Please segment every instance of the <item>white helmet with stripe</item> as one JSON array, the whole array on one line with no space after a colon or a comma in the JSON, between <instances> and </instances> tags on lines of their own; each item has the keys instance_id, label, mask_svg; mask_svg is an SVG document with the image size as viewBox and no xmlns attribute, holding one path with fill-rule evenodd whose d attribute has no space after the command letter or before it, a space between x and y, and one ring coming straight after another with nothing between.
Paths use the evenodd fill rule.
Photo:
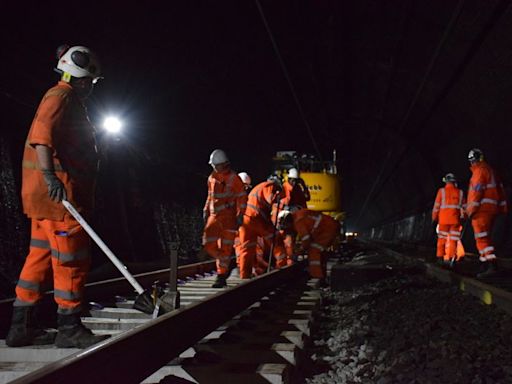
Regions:
<instances>
[{"instance_id":1,"label":"white helmet with stripe","mask_svg":"<svg viewBox=\"0 0 512 384\"><path fill-rule=\"evenodd\" d=\"M94 53L89 48L82 46L75 46L71 47L67 46L62 46L57 49L58 62L56 70L62 73L67 73L73 77L78 78L90 77L94 80L100 79L100 65Z\"/></svg>"}]
</instances>

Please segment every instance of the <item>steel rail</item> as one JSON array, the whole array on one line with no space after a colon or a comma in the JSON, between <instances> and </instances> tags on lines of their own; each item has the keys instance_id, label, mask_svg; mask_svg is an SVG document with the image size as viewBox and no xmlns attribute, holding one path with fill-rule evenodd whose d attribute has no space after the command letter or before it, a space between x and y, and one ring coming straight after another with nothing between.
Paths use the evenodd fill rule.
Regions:
<instances>
[{"instance_id":1,"label":"steel rail","mask_svg":"<svg viewBox=\"0 0 512 384\"><path fill-rule=\"evenodd\" d=\"M512 315L512 292L504 289L498 286L492 285L492 277L489 282L477 280L476 278L464 276L453 271L444 269L428 263L424 263L425 267L425 274L440 281L456 286L459 290L470 294L480 299L485 304L489 305L493 304L502 310ZM376 245L375 243L363 241L364 243L371 244L382 250L385 253L392 255L399 255L402 257L409 257L404 254L381 245Z\"/></svg>"},{"instance_id":2,"label":"steel rail","mask_svg":"<svg viewBox=\"0 0 512 384\"><path fill-rule=\"evenodd\" d=\"M133 287L129 283L124 277L119 277L96 282L87 283L85 287L85 302L94 301L100 301L104 299L109 299L113 300L114 295L130 295L134 293ZM210 272L215 270L215 260L208 260L208 261L184 265L178 267L178 279L184 279L199 274ZM12 311L12 306L15 298L0 300L0 338L4 338L10 326ZM141 285L145 287L150 287L152 283L158 280L163 282L169 280L170 268L133 275ZM56 312L56 305L53 299L53 291L47 291L41 302L44 311L49 312Z\"/></svg>"},{"instance_id":3,"label":"steel rail","mask_svg":"<svg viewBox=\"0 0 512 384\"><path fill-rule=\"evenodd\" d=\"M12 384L45 383L51 384L72 382L75 384L96 382L101 383L139 383L187 349L268 293L285 284L299 282L303 267L301 263L273 271L216 294L203 301L166 314L140 326L48 365L12 381Z\"/></svg>"}]
</instances>

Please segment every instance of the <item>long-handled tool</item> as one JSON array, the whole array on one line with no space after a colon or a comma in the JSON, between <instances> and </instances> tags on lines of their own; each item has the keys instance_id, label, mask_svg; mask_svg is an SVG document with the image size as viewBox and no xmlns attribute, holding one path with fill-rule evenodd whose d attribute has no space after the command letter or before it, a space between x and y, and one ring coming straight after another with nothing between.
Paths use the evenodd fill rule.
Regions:
<instances>
[{"instance_id":1,"label":"long-handled tool","mask_svg":"<svg viewBox=\"0 0 512 384\"><path fill-rule=\"evenodd\" d=\"M62 203L65 207L84 229L123 275L138 293L133 308L149 314L153 314L158 297L158 295L142 288L142 287L128 270L101 239L68 200L62 200Z\"/></svg>"},{"instance_id":2,"label":"long-handled tool","mask_svg":"<svg viewBox=\"0 0 512 384\"><path fill-rule=\"evenodd\" d=\"M278 233L278 218L281 200L278 197L277 202L276 214L274 222L274 231L273 233L271 246L268 261L267 272L270 272L271 268L271 263L274 251L276 240Z\"/></svg>"},{"instance_id":3,"label":"long-handled tool","mask_svg":"<svg viewBox=\"0 0 512 384\"><path fill-rule=\"evenodd\" d=\"M463 236L470 220L469 217L465 222L462 229L458 242L462 242ZM455 266L455 262L457 257L457 251L458 245L457 245L455 253L455 255L451 258L450 263L450 268L452 268Z\"/></svg>"}]
</instances>

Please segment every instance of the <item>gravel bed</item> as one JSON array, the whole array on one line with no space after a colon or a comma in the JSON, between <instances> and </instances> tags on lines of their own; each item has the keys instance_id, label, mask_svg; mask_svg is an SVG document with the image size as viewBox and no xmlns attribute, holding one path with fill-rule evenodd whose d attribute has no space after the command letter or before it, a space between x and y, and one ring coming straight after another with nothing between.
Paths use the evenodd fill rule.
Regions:
<instances>
[{"instance_id":1,"label":"gravel bed","mask_svg":"<svg viewBox=\"0 0 512 384\"><path fill-rule=\"evenodd\" d=\"M350 292L332 292L328 289L323 291L326 304L318 322L319 327L313 336L315 345L309 351L311 358L323 370L305 380L309 384L332 383L369 383L384 384L407 383L460 383L469 384L512 383L512 317L495 307L482 304L472 296L463 294L456 288L415 275L391 278Z\"/></svg>"}]
</instances>

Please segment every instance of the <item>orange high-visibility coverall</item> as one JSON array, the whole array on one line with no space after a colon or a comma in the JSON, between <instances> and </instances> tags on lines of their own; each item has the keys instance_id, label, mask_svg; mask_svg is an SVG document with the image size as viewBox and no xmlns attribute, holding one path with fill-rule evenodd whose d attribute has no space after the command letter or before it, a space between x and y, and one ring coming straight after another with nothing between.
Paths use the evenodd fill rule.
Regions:
<instances>
[{"instance_id":1,"label":"orange high-visibility coverall","mask_svg":"<svg viewBox=\"0 0 512 384\"><path fill-rule=\"evenodd\" d=\"M246 209L247 195L244 188L244 184L235 171L231 170L221 173L214 171L210 174L207 184L208 188L208 195L204 207L204 211L208 218L204 229L203 238L203 244L206 251L210 256L216 259L217 273L221 275L227 274L229 271L230 258L233 254L233 248L238 226L237 221L237 216L242 217Z\"/></svg>"},{"instance_id":2,"label":"orange high-visibility coverall","mask_svg":"<svg viewBox=\"0 0 512 384\"><path fill-rule=\"evenodd\" d=\"M255 264L257 239L259 237L263 238L265 245L265 251L270 250L274 240L274 250L273 255L276 260L276 266L279 268L286 265L286 256L282 241L278 238L279 234L275 229L274 225L271 221L271 214L272 206L280 197L280 191L277 185L271 181L265 181L255 186L250 192L243 223L239 230L240 242L240 254L239 258L240 270L240 278L245 279L250 278Z\"/></svg>"},{"instance_id":3,"label":"orange high-visibility coverall","mask_svg":"<svg viewBox=\"0 0 512 384\"><path fill-rule=\"evenodd\" d=\"M333 244L340 231L341 226L339 222L327 215L307 209L302 209L291 213L293 222L293 227L298 234L301 241L302 246L304 250L308 250L309 273L312 277L319 278L326 278L326 259L324 250Z\"/></svg>"},{"instance_id":4,"label":"orange high-visibility coverall","mask_svg":"<svg viewBox=\"0 0 512 384\"><path fill-rule=\"evenodd\" d=\"M281 202L283 206L287 206L294 209L307 208L307 203L310 199L310 194L308 189L302 183L302 178L301 181L297 181L293 186L289 181L283 182L283 193L284 197ZM287 257L287 263L292 265L297 233L290 231L282 235Z\"/></svg>"},{"instance_id":5,"label":"orange high-visibility coverall","mask_svg":"<svg viewBox=\"0 0 512 384\"><path fill-rule=\"evenodd\" d=\"M62 81L46 92L39 106L28 134L23 155L22 200L24 213L31 219L31 238L29 252L17 283L15 306L27 306L34 305L40 300L45 289L45 281L53 274L54 297L58 307L58 313L63 315L81 312L81 301L86 277L90 264L89 239L86 233L76 220L70 216L62 204L51 200L48 194L48 189L43 177L35 148L36 145L43 145L53 149L53 163L56 174L65 186L68 200L84 215L90 212L93 206L95 179L98 163L95 140L94 129L88 119L85 107L73 91L72 86L68 83Z\"/></svg>"},{"instance_id":6,"label":"orange high-visibility coverall","mask_svg":"<svg viewBox=\"0 0 512 384\"><path fill-rule=\"evenodd\" d=\"M461 220L464 216L464 208L465 202L463 192L452 183L448 182L445 187L439 189L437 193L432 213L432 220L439 222L437 248L437 257L449 261L456 255L456 251L457 243L460 239L461 233Z\"/></svg>"},{"instance_id":7,"label":"orange high-visibility coverall","mask_svg":"<svg viewBox=\"0 0 512 384\"><path fill-rule=\"evenodd\" d=\"M508 209L503 186L496 178L494 171L484 160L471 165L472 176L470 180L469 186L467 208L467 213L471 220L477 247L480 255L479 259L483 262L490 261L496 259L495 250L491 238L493 222L497 214L502 213L506 213Z\"/></svg>"}]
</instances>

